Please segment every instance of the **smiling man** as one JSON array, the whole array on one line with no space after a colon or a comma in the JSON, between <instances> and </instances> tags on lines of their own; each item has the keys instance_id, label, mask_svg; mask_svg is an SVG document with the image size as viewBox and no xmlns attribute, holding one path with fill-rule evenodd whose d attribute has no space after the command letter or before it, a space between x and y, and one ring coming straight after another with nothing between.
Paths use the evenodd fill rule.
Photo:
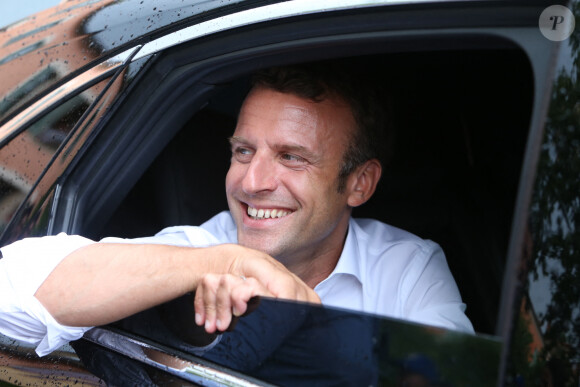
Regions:
<instances>
[{"instance_id":1,"label":"smiling man","mask_svg":"<svg viewBox=\"0 0 580 387\"><path fill-rule=\"evenodd\" d=\"M257 249L274 257L315 291L324 304L368 312L466 331L473 329L464 312L464 306L441 249L438 245L386 224L370 219L356 220L351 218L352 209L363 204L374 194L382 169L379 156L387 150L384 109L372 87L339 68L318 65L276 68L260 72L255 78L253 87L243 103L236 128L230 140L232 151L231 165L226 177L226 192L230 211L219 214L202 226L214 235L222 235L221 240ZM229 321L227 290L216 303L217 285L215 280L196 300L196 310L201 311L200 321L207 321L203 312L210 305L219 304L227 307L218 309L215 316L219 330ZM208 327L213 328L214 314L209 317Z\"/></svg>"},{"instance_id":2,"label":"smiling man","mask_svg":"<svg viewBox=\"0 0 580 387\"><path fill-rule=\"evenodd\" d=\"M42 344L38 353L46 353L64 342L78 337L91 326L109 323L195 290L195 321L210 333L226 330L233 316L244 314L251 296L264 295L336 306L465 331L473 331L457 289L439 245L377 221L351 219L351 209L366 202L373 194L381 175L381 164L378 159L384 142L380 136L385 127L381 107L370 90L346 73L321 65L269 69L259 74L240 111L237 126L230 140L232 152L231 165L226 177L226 192L230 211L221 213L200 226L167 228L154 237L129 240L107 239L98 244L80 237L62 235L21 241L1 249L5 258L0 261L0 282L13 297L3 298L0 307L0 333ZM37 266L34 276L29 276L25 267Z\"/></svg>"},{"instance_id":3,"label":"smiling man","mask_svg":"<svg viewBox=\"0 0 580 387\"><path fill-rule=\"evenodd\" d=\"M343 156L354 134L356 126L349 106L337 97L329 98L316 102L291 94L280 92L258 85L250 94L242 108L237 127L231 140L232 160L226 179L226 191L230 210L237 227L238 242L265 252L275 257L313 288L333 271L341 253L347 231L351 208L362 204L372 193L382 170L376 158L369 160L359 166L346 183L340 181L339 174Z\"/></svg>"}]
</instances>

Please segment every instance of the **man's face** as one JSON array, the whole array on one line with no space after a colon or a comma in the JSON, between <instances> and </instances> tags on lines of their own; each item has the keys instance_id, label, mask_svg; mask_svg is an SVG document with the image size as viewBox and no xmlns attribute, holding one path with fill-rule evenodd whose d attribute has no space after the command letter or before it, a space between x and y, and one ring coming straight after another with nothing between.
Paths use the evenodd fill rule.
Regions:
<instances>
[{"instance_id":1,"label":"man's face","mask_svg":"<svg viewBox=\"0 0 580 387\"><path fill-rule=\"evenodd\" d=\"M356 124L347 105L333 99L328 99L317 103L289 94L285 94L264 88L255 88L246 99L241 110L237 126L231 140L232 146L231 165L226 178L226 192L230 209L236 223L239 243L268 253L287 265L297 264L301 260L312 259L331 250L342 249L350 211L347 205L347 193L338 193L338 172L349 138L349 134Z\"/></svg>"}]
</instances>

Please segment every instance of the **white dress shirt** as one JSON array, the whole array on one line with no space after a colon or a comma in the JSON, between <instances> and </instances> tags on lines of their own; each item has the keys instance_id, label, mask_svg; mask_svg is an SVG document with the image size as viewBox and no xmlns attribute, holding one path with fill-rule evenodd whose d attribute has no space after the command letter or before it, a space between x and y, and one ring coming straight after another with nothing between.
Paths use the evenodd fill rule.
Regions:
<instances>
[{"instance_id":1,"label":"white dress shirt","mask_svg":"<svg viewBox=\"0 0 580 387\"><path fill-rule=\"evenodd\" d=\"M366 219L351 219L343 252L333 272L314 288L324 305L350 309L473 333L473 327L464 313L465 308L442 251L436 243L424 240L407 232L374 220ZM70 341L80 338L90 328L61 326L33 295L59 262L74 250L94 242L83 237L60 234L56 236L23 239L1 249L4 258L0 259L0 333L13 338L37 345L37 353L41 356L49 353ZM105 238L100 242L151 243L201 247L222 243L237 243L236 226L229 212L222 212L200 226L179 226L166 228L153 237L131 239Z\"/></svg>"}]
</instances>

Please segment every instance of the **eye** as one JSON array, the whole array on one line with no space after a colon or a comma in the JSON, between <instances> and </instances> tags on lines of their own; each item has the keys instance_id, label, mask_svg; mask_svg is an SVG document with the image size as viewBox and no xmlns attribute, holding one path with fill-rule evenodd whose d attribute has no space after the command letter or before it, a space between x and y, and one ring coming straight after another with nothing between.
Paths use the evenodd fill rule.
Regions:
<instances>
[{"instance_id":1,"label":"eye","mask_svg":"<svg viewBox=\"0 0 580 387\"><path fill-rule=\"evenodd\" d=\"M301 157L295 155L286 153L287 154L282 154L282 156L281 156L284 160L291 161L296 161L302 158L299 158Z\"/></svg>"},{"instance_id":2,"label":"eye","mask_svg":"<svg viewBox=\"0 0 580 387\"><path fill-rule=\"evenodd\" d=\"M250 161L253 154L253 150L250 148L242 146L232 147L232 155L237 161L242 162L248 162Z\"/></svg>"},{"instance_id":3,"label":"eye","mask_svg":"<svg viewBox=\"0 0 580 387\"><path fill-rule=\"evenodd\" d=\"M302 165L306 163L306 159L300 156L294 154L288 153L282 153L280 156L281 160L286 164L291 166L295 166Z\"/></svg>"}]
</instances>

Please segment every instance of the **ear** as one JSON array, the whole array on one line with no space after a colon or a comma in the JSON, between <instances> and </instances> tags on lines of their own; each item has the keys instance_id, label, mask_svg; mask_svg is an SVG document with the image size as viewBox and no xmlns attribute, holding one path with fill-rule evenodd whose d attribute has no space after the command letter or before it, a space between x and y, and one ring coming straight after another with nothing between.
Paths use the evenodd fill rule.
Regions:
<instances>
[{"instance_id":1,"label":"ear","mask_svg":"<svg viewBox=\"0 0 580 387\"><path fill-rule=\"evenodd\" d=\"M348 189L348 195L347 202L349 206L354 207L360 206L368 200L374 193L382 172L382 168L380 162L376 159L371 159L360 166L349 176L347 185Z\"/></svg>"}]
</instances>

